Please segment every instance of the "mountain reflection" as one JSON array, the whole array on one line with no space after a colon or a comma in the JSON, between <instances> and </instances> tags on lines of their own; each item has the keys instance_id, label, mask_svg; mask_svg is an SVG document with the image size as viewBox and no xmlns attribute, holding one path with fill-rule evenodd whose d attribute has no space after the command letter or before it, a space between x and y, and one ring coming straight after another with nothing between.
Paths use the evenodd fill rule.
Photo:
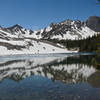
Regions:
<instances>
[{"instance_id":1,"label":"mountain reflection","mask_svg":"<svg viewBox=\"0 0 100 100\"><path fill-rule=\"evenodd\" d=\"M5 78L11 79L17 82L21 81L22 80L27 77L31 76L32 75L38 75L49 78L50 79L53 81L59 81L67 84L78 83L87 82L92 85L90 86L96 87L100 86L100 73L92 66L90 62L91 60L91 56L71 56L67 57L36 57L25 59L14 59L10 60L8 59L5 61L1 61L0 64L0 82L2 82Z\"/></svg>"}]
</instances>

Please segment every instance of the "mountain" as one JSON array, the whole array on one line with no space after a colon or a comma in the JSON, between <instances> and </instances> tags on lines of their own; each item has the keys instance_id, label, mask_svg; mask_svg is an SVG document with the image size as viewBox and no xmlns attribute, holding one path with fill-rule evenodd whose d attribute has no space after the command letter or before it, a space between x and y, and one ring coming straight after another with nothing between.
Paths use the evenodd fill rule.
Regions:
<instances>
[{"instance_id":1,"label":"mountain","mask_svg":"<svg viewBox=\"0 0 100 100\"><path fill-rule=\"evenodd\" d=\"M56 39L63 40L61 39L66 40L67 38L67 40L71 39L69 40L75 40L82 39L86 38L90 36L91 37L96 34L97 34L97 33L88 27L87 28L86 23L84 23L78 20L76 21L66 20L66 21L59 23L53 23L48 27L44 29L37 32L36 35L39 37L37 38L50 39Z\"/></svg>"},{"instance_id":2,"label":"mountain","mask_svg":"<svg viewBox=\"0 0 100 100\"><path fill-rule=\"evenodd\" d=\"M34 32L31 30L24 29L24 28L17 24L11 27L7 28L0 27L0 55L8 55L23 54L46 54L51 53L49 54L54 53L70 53L75 51L69 51L63 46L57 43L54 43L43 40L38 40L33 38L33 35L30 34Z\"/></svg>"},{"instance_id":3,"label":"mountain","mask_svg":"<svg viewBox=\"0 0 100 100\"><path fill-rule=\"evenodd\" d=\"M11 27L7 28L8 32L10 32L12 34L16 35L21 34L26 35L30 35L35 32L31 31L33 30L28 30L17 24Z\"/></svg>"},{"instance_id":4,"label":"mountain","mask_svg":"<svg viewBox=\"0 0 100 100\"><path fill-rule=\"evenodd\" d=\"M75 51L69 51L63 46L57 43L53 43L45 40L40 40L34 39L30 34L30 32L32 31L28 30L27 30L22 27L18 25L14 25L13 27L5 28L0 27L0 55L8 55L23 54L41 54L56 53L70 53ZM28 37L29 35L31 36L29 37Z\"/></svg>"},{"instance_id":5,"label":"mountain","mask_svg":"<svg viewBox=\"0 0 100 100\"><path fill-rule=\"evenodd\" d=\"M86 25L91 29L97 32L100 32L100 17L94 16L93 16L89 17L90 18L86 21Z\"/></svg>"},{"instance_id":6,"label":"mountain","mask_svg":"<svg viewBox=\"0 0 100 100\"><path fill-rule=\"evenodd\" d=\"M0 55L15 54L35 54L52 53L71 53L75 51L68 51L65 47L60 44L54 42L54 43L47 41L47 39L66 40L78 40L85 39L89 37L93 37L93 36L98 34L100 21L100 17L92 16L87 20L88 21L82 22L78 20L73 21L68 19L62 22L58 23L53 23L49 26L43 29L36 31L29 30L24 28L21 26L17 24L13 26L6 28L0 26ZM69 43L67 43L67 46L66 46L66 42L65 44L66 48L68 46ZM78 48L77 45L76 47ZM70 48L70 45L69 46Z\"/></svg>"},{"instance_id":7,"label":"mountain","mask_svg":"<svg viewBox=\"0 0 100 100\"><path fill-rule=\"evenodd\" d=\"M27 37L31 36L33 38L31 35L33 33L35 33L31 30L26 29L21 26L17 24L11 27L6 28L0 27L0 33L2 33L2 34L7 36L8 38L9 36L19 38L23 37Z\"/></svg>"},{"instance_id":8,"label":"mountain","mask_svg":"<svg viewBox=\"0 0 100 100\"><path fill-rule=\"evenodd\" d=\"M28 37L38 39L56 39L63 40L61 39L66 40L66 39L69 40L75 40L84 39L88 37L91 37L97 34L98 31L99 33L100 29L99 27L100 25L100 17L94 16L92 16L88 18L89 19L83 22L79 20L70 20L68 19L64 21L57 23L51 23L50 26L47 27L43 29L35 31L30 30L26 29L21 26L17 24L11 27L5 28L0 27L1 30L0 31L2 30L5 34L5 32L8 33L12 34L13 37Z\"/></svg>"},{"instance_id":9,"label":"mountain","mask_svg":"<svg viewBox=\"0 0 100 100\"><path fill-rule=\"evenodd\" d=\"M65 39L70 40L68 39L73 40L84 39L88 37L91 37L97 34L98 31L99 33L100 29L100 17L94 16L90 16L92 17L89 17L87 21L82 22L79 20L70 20L68 19L62 22L58 23L53 23L48 27L45 28L41 30L36 33L35 33L40 40L40 38L47 39L52 39L67 40Z\"/></svg>"}]
</instances>

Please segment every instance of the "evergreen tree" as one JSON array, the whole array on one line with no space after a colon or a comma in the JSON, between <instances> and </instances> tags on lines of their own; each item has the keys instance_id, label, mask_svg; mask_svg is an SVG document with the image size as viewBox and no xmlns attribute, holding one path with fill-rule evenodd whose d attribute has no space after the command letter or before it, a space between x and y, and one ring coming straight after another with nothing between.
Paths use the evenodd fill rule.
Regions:
<instances>
[{"instance_id":1,"label":"evergreen tree","mask_svg":"<svg viewBox=\"0 0 100 100\"><path fill-rule=\"evenodd\" d=\"M97 51L96 49L97 56L96 57L92 59L92 62L97 69L100 69L100 32L97 36ZM97 4L100 4L100 0L98 0L99 3Z\"/></svg>"},{"instance_id":2,"label":"evergreen tree","mask_svg":"<svg viewBox=\"0 0 100 100\"><path fill-rule=\"evenodd\" d=\"M100 57L100 34L98 34L97 41L98 41L97 46L97 56Z\"/></svg>"}]
</instances>

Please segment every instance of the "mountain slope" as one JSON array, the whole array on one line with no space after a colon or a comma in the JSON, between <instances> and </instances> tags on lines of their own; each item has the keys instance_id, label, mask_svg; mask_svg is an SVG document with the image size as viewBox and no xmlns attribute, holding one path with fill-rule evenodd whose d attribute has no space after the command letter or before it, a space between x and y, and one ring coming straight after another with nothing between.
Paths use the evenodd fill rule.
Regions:
<instances>
[{"instance_id":1,"label":"mountain slope","mask_svg":"<svg viewBox=\"0 0 100 100\"><path fill-rule=\"evenodd\" d=\"M56 53L70 53L73 51L68 51L68 50L59 46L55 44L56 45L52 45L48 43L42 42L38 40L29 39L25 39L19 40L21 39L17 40L19 39L15 40L14 39L8 40L6 40L0 39L0 55L6 55L21 54L41 54Z\"/></svg>"}]
</instances>

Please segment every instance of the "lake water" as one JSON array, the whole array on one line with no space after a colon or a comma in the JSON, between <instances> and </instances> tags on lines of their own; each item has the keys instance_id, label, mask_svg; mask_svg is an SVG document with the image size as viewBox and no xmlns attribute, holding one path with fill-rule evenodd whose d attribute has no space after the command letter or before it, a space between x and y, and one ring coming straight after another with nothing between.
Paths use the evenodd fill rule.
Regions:
<instances>
[{"instance_id":1,"label":"lake water","mask_svg":"<svg viewBox=\"0 0 100 100\"><path fill-rule=\"evenodd\" d=\"M100 72L94 68L91 62L93 55L68 55L65 54L61 55L40 55L35 56L33 55L25 56L27 55L17 56L6 56L0 57L0 100L100 100Z\"/></svg>"}]
</instances>

